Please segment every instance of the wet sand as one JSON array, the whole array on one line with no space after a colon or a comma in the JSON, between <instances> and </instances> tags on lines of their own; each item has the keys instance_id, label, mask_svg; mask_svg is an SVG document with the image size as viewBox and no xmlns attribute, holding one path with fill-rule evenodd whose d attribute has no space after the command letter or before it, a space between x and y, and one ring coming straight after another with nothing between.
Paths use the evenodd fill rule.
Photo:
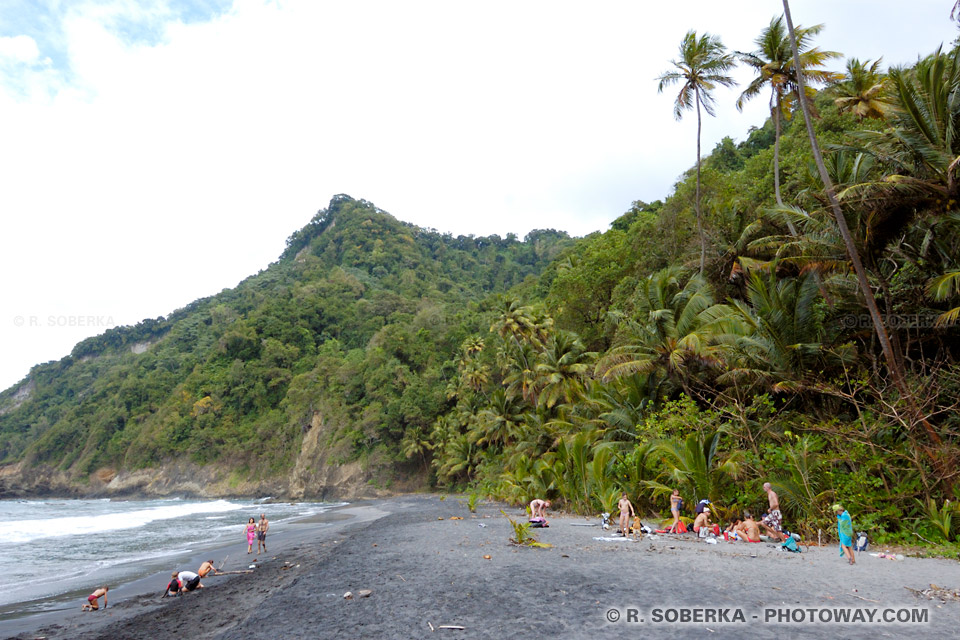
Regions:
<instances>
[{"instance_id":1,"label":"wet sand","mask_svg":"<svg viewBox=\"0 0 960 640\"><path fill-rule=\"evenodd\" d=\"M530 637L595 638L778 637L898 638L921 633L928 637L955 637L960 619L960 603L921 600L905 588L924 589L931 583L960 588L960 562L941 559L886 560L863 554L852 568L839 557L836 545L789 555L770 544L707 544L691 536L655 536L638 541L594 541L593 536L610 535L584 518L551 516L551 528L537 531L540 540L555 545L549 549L517 548L507 542L513 531L497 505L482 505L472 515L460 499L419 495L357 504L323 514L322 522L306 522L278 536L255 573L206 579L206 589L178 598L159 600L166 579L158 576L151 594L111 594L111 608L90 615L77 612L56 612L47 618L0 622L0 637L135 640L168 636L243 640L285 638L491 638ZM765 612L831 608L892 609L917 606L927 611L929 623L908 625L797 623L764 622ZM705 608L736 619L739 610L745 622L654 623L655 608L665 617L685 607ZM343 598L345 591L372 590L370 597ZM519 509L506 509L515 519L524 517ZM442 625L463 626L465 630L441 629ZM633 608L637 622L627 622Z\"/></svg>"}]
</instances>

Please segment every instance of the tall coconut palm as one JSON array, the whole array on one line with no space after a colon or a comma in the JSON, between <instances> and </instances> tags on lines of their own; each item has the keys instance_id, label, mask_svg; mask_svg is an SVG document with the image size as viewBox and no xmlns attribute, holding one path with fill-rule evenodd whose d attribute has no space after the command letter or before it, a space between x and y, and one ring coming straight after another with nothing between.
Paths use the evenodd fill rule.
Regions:
<instances>
[{"instance_id":1,"label":"tall coconut palm","mask_svg":"<svg viewBox=\"0 0 960 640\"><path fill-rule=\"evenodd\" d=\"M695 208L701 247L699 270L704 273L707 243L703 225L701 206L701 106L708 115L715 116L713 90L719 85L730 87L736 84L734 79L726 73L736 65L735 57L727 52L719 37L706 33L699 37L693 29L684 36L679 48L679 58L670 62L676 69L665 72L658 77L658 93L666 87L682 81L681 89L674 103L674 118L681 119L684 111L695 109L697 114L697 174Z\"/></svg>"},{"instance_id":2,"label":"tall coconut palm","mask_svg":"<svg viewBox=\"0 0 960 640\"><path fill-rule=\"evenodd\" d=\"M895 354L886 328L854 240L849 230L820 150L813 124L813 118L806 92L806 80L803 74L798 74L797 78L801 108L816 165L825 189L826 195L858 280L858 284L869 312L891 376L896 387L906 402L912 413L925 430L932 443L938 445L942 443L940 436L921 414L912 393L907 384L902 364ZM788 0L782 0L790 39L790 44L795 65L802 68L802 60L798 37L792 21Z\"/></svg>"},{"instance_id":3,"label":"tall coconut palm","mask_svg":"<svg viewBox=\"0 0 960 640\"><path fill-rule=\"evenodd\" d=\"M831 87L830 92L835 95L834 102L841 112L851 111L859 120L866 118L884 119L890 106L889 100L886 95L887 79L879 69L882 57L871 63L870 59L861 63L856 57L847 60L847 72L839 82Z\"/></svg>"},{"instance_id":4,"label":"tall coconut palm","mask_svg":"<svg viewBox=\"0 0 960 640\"><path fill-rule=\"evenodd\" d=\"M739 59L756 71L757 76L742 93L735 104L741 111L746 102L760 94L766 86L770 87L770 108L775 127L774 162L774 183L776 203L783 206L780 187L779 146L781 135L781 118L790 119L799 95L801 76L809 96L813 91L810 85L821 84L840 79L840 75L821 69L827 60L841 56L838 52L823 51L816 47L811 47L811 41L823 28L822 24L806 28L798 27L796 31L800 50L799 63L795 65L791 53L789 37L782 16L774 18L755 41L759 49L749 53L737 52ZM791 223L791 234L796 235Z\"/></svg>"}]
</instances>

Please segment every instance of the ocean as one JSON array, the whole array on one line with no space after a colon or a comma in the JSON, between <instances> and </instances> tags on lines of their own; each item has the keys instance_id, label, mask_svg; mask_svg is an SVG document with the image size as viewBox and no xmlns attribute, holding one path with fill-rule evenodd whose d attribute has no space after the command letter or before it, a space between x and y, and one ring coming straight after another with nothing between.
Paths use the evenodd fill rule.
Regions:
<instances>
[{"instance_id":1,"label":"ocean","mask_svg":"<svg viewBox=\"0 0 960 640\"><path fill-rule=\"evenodd\" d=\"M243 528L249 518L265 513L269 521L271 534L283 530L292 521L324 512L343 503L275 503L266 498L257 501L168 499L164 500L0 500L0 620L60 608L75 600L78 592L88 592L100 584L115 585L173 567L205 548L229 543L235 545L237 558L246 554Z\"/></svg>"}]
</instances>

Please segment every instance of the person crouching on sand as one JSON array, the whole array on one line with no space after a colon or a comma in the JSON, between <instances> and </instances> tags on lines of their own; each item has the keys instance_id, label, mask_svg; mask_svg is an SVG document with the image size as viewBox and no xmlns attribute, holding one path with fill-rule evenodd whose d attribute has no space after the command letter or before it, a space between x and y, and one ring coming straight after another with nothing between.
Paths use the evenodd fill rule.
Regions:
<instances>
[{"instance_id":1,"label":"person crouching on sand","mask_svg":"<svg viewBox=\"0 0 960 640\"><path fill-rule=\"evenodd\" d=\"M530 504L530 512L531 510L530 518L545 518L547 509L551 507L551 502L540 499L533 499Z\"/></svg>"},{"instance_id":2,"label":"person crouching on sand","mask_svg":"<svg viewBox=\"0 0 960 640\"><path fill-rule=\"evenodd\" d=\"M629 536L630 530L630 524L631 520L635 514L634 508L631 502L628 498L626 492L622 492L621 497L618 503L618 507L620 510L619 522L621 534L625 537Z\"/></svg>"},{"instance_id":3,"label":"person crouching on sand","mask_svg":"<svg viewBox=\"0 0 960 640\"><path fill-rule=\"evenodd\" d=\"M248 554L252 553L252 546L256 535L256 531L257 527L255 521L253 517L250 517L248 522L244 529L244 530L248 544Z\"/></svg>"},{"instance_id":4,"label":"person crouching on sand","mask_svg":"<svg viewBox=\"0 0 960 640\"><path fill-rule=\"evenodd\" d=\"M107 593L109 589L108 585L103 585L95 590L92 594L87 597L88 604L82 605L82 611L94 611L99 610L98 598L103 597L103 609L107 608Z\"/></svg>"},{"instance_id":5,"label":"person crouching on sand","mask_svg":"<svg viewBox=\"0 0 960 640\"><path fill-rule=\"evenodd\" d=\"M202 588L205 586L201 583L201 579L198 574L191 571L183 571L174 574L180 584L180 593L189 592Z\"/></svg>"},{"instance_id":6,"label":"person crouching on sand","mask_svg":"<svg viewBox=\"0 0 960 640\"><path fill-rule=\"evenodd\" d=\"M200 577L204 578L212 572L213 575L216 575L220 572L213 566L213 560L207 560L201 564L197 572Z\"/></svg>"}]
</instances>

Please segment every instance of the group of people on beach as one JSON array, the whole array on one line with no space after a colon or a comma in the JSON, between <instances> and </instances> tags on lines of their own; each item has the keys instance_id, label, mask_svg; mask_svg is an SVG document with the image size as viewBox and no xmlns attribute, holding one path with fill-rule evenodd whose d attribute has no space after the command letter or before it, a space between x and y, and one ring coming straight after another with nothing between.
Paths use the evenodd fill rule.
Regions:
<instances>
[{"instance_id":1,"label":"group of people on beach","mask_svg":"<svg viewBox=\"0 0 960 640\"><path fill-rule=\"evenodd\" d=\"M754 543L762 543L761 526L767 538L785 544L789 542L793 551L799 550L794 543L800 537L784 530L778 495L768 481L762 485L768 501L768 509L758 522L749 511L744 511L741 519L734 519L722 532L724 539ZM839 502L831 506L837 517L839 542L841 553L851 565L855 563L853 540L854 535L851 516ZM695 507L695 517L691 529L701 537L721 537L720 525L711 520L711 501L706 498L700 500ZM619 516L619 533L626 538L631 534L631 523L635 532L639 532L641 526L635 510L625 491L618 502ZM683 500L678 489L674 489L670 498L670 509L674 520L669 527L658 531L660 533L686 533L687 529L680 516L683 506ZM545 519L545 510L550 507L550 501L535 499L530 504L531 522ZM609 514L604 513L604 523Z\"/></svg>"},{"instance_id":2,"label":"group of people on beach","mask_svg":"<svg viewBox=\"0 0 960 640\"><path fill-rule=\"evenodd\" d=\"M253 517L249 518L248 522L244 528L248 546L248 554L252 553L253 540L257 539L257 553L263 552L267 553L266 541L266 537L270 522L266 519L265 514L261 513L259 522L255 522Z\"/></svg>"},{"instance_id":3,"label":"group of people on beach","mask_svg":"<svg viewBox=\"0 0 960 640\"><path fill-rule=\"evenodd\" d=\"M179 595L199 589L204 587L201 580L209 575L216 575L221 573L214 565L212 560L205 560L195 572L187 570L172 572L170 581L167 585L163 597ZM267 552L266 539L270 524L264 513L261 513L259 523L251 516L243 529L248 547L247 554L252 553L253 541L257 539L257 553ZM99 599L103 597L103 608L107 608L107 594L110 588L106 585L97 587L87 598L87 604L82 605L82 611L94 611L99 610Z\"/></svg>"}]
</instances>

